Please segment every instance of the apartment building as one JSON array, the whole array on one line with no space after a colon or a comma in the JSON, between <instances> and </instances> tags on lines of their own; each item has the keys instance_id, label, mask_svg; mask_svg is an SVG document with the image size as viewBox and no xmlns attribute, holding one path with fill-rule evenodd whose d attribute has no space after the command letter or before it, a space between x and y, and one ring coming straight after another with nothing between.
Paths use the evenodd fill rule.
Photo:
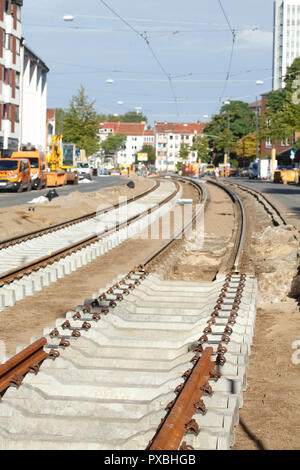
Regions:
<instances>
[{"instance_id":1,"label":"apartment building","mask_svg":"<svg viewBox=\"0 0 300 470\"><path fill-rule=\"evenodd\" d=\"M155 121L155 134L156 156L156 167L158 171L172 171L176 170L176 164L180 158L179 156L181 144L185 144L191 147L196 136L201 135L205 127L205 123L199 121L196 123L176 123L160 122ZM197 157L196 153L191 151L188 158L189 163L197 161Z\"/></svg>"},{"instance_id":2,"label":"apartment building","mask_svg":"<svg viewBox=\"0 0 300 470\"><path fill-rule=\"evenodd\" d=\"M154 147L155 149L155 135L154 130L145 130L144 133L144 145L148 145Z\"/></svg>"},{"instance_id":3,"label":"apartment building","mask_svg":"<svg viewBox=\"0 0 300 470\"><path fill-rule=\"evenodd\" d=\"M287 71L287 68L291 66L295 58L300 57L300 0L274 0L274 28L273 51L273 91L285 87L284 79Z\"/></svg>"},{"instance_id":4,"label":"apartment building","mask_svg":"<svg viewBox=\"0 0 300 470\"><path fill-rule=\"evenodd\" d=\"M117 164L132 164L136 162L136 156L141 150L145 142L146 138L151 136L146 135L146 122L136 123L128 123L117 121L119 122L105 122L100 124L99 133L100 138L100 142L102 142L111 135L114 135L118 133L126 136L126 141L122 149L117 152Z\"/></svg>"},{"instance_id":5,"label":"apartment building","mask_svg":"<svg viewBox=\"0 0 300 470\"><path fill-rule=\"evenodd\" d=\"M13 151L18 150L20 134L20 113L21 91L21 72L22 68L21 47L22 42L21 35L21 8L23 4L23 0L0 0L0 152L2 156L9 156Z\"/></svg>"},{"instance_id":6,"label":"apartment building","mask_svg":"<svg viewBox=\"0 0 300 470\"><path fill-rule=\"evenodd\" d=\"M22 62L21 77L22 86L21 87L21 124L19 140L21 146L30 144L42 152L46 152L46 144L45 140L47 133L47 74L49 69L46 65L27 45L23 45L21 49Z\"/></svg>"}]
</instances>

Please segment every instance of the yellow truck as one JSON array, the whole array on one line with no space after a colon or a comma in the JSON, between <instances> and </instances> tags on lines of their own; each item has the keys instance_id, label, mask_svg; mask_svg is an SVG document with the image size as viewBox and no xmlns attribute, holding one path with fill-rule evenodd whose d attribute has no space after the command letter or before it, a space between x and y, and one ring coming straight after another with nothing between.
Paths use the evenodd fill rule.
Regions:
<instances>
[{"instance_id":1,"label":"yellow truck","mask_svg":"<svg viewBox=\"0 0 300 470\"><path fill-rule=\"evenodd\" d=\"M281 183L285 184L292 183L298 183L299 179L299 172L298 170L288 166L284 167L278 166L274 173L274 183Z\"/></svg>"},{"instance_id":2,"label":"yellow truck","mask_svg":"<svg viewBox=\"0 0 300 470\"><path fill-rule=\"evenodd\" d=\"M120 164L120 174L123 175L130 175L134 174L134 169L132 164Z\"/></svg>"}]
</instances>

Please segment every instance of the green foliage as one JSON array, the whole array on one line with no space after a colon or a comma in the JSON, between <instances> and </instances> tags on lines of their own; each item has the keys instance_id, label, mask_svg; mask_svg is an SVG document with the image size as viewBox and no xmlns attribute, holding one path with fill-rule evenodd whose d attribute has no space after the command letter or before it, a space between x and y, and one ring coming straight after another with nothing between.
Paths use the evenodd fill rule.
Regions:
<instances>
[{"instance_id":1,"label":"green foliage","mask_svg":"<svg viewBox=\"0 0 300 470\"><path fill-rule=\"evenodd\" d=\"M237 168L239 167L239 163L238 160L234 159L230 159L230 165L233 167Z\"/></svg>"},{"instance_id":2,"label":"green foliage","mask_svg":"<svg viewBox=\"0 0 300 470\"><path fill-rule=\"evenodd\" d=\"M198 159L200 159L204 163L209 163L211 159L209 153L210 149L209 148L209 138L206 136L200 135L195 137L193 144L191 148L192 151L196 151L198 155Z\"/></svg>"},{"instance_id":3,"label":"green foliage","mask_svg":"<svg viewBox=\"0 0 300 470\"><path fill-rule=\"evenodd\" d=\"M230 129L228 131L227 127L224 131L220 132L219 137L220 138L216 139L215 144L216 150L220 153L224 153L228 151L229 153L235 148L236 144L236 139L233 133Z\"/></svg>"},{"instance_id":4,"label":"green foliage","mask_svg":"<svg viewBox=\"0 0 300 470\"><path fill-rule=\"evenodd\" d=\"M182 162L177 161L179 162L176 163L176 167L179 173L179 171L182 171L182 166L183 168Z\"/></svg>"},{"instance_id":5,"label":"green foliage","mask_svg":"<svg viewBox=\"0 0 300 470\"><path fill-rule=\"evenodd\" d=\"M148 162L150 163L154 163L156 159L156 155L155 148L151 145L144 144L140 152L138 153L147 153L148 155Z\"/></svg>"},{"instance_id":6,"label":"green foliage","mask_svg":"<svg viewBox=\"0 0 300 470\"><path fill-rule=\"evenodd\" d=\"M179 156L182 160L187 160L189 156L190 150L189 144L181 143L180 147Z\"/></svg>"},{"instance_id":7,"label":"green foliage","mask_svg":"<svg viewBox=\"0 0 300 470\"><path fill-rule=\"evenodd\" d=\"M285 83L286 85L284 89L275 91L269 94L267 102L266 119L261 131L261 136L264 138L268 137L273 141L281 139L290 138L294 135L295 132L300 130L300 101L299 97L300 93L300 57L298 57L288 69L285 79Z\"/></svg>"},{"instance_id":8,"label":"green foliage","mask_svg":"<svg viewBox=\"0 0 300 470\"><path fill-rule=\"evenodd\" d=\"M115 154L115 152L123 146L126 141L126 135L118 133L117 134L108 136L107 139L106 139L102 142L101 147L107 155L111 155Z\"/></svg>"},{"instance_id":9,"label":"green foliage","mask_svg":"<svg viewBox=\"0 0 300 470\"><path fill-rule=\"evenodd\" d=\"M78 94L72 98L69 109L64 113L63 120L63 142L75 144L79 149L85 149L87 155L91 155L99 150L99 141L98 132L99 124L97 112L94 109L94 103L88 101L84 88L81 84Z\"/></svg>"},{"instance_id":10,"label":"green foliage","mask_svg":"<svg viewBox=\"0 0 300 470\"><path fill-rule=\"evenodd\" d=\"M241 101L231 101L230 103L222 106L219 114L215 115L207 125L204 131L205 134L213 135L217 136L223 133L228 127L232 133L233 139L236 141L240 139L244 136L252 132L256 129L256 117L254 112L250 109L248 104Z\"/></svg>"},{"instance_id":11,"label":"green foliage","mask_svg":"<svg viewBox=\"0 0 300 470\"><path fill-rule=\"evenodd\" d=\"M295 143L293 147L294 151L296 152L300 151L300 138L298 138L298 139Z\"/></svg>"},{"instance_id":12,"label":"green foliage","mask_svg":"<svg viewBox=\"0 0 300 470\"><path fill-rule=\"evenodd\" d=\"M212 120L207 125L204 131L205 135L216 136L209 138L216 152L215 160L217 161L223 158L223 154L227 151L232 152L236 146L237 142L245 136L255 131L256 127L256 114L250 109L248 104L241 101L231 101L230 104L226 104L221 107L219 114L213 116Z\"/></svg>"},{"instance_id":13,"label":"green foliage","mask_svg":"<svg viewBox=\"0 0 300 470\"><path fill-rule=\"evenodd\" d=\"M135 111L129 111L122 115L114 116L113 114L103 115L101 115L105 117L100 121L116 122L120 121L121 122L132 123L136 123L147 122L148 120L146 116L142 114Z\"/></svg>"},{"instance_id":14,"label":"green foliage","mask_svg":"<svg viewBox=\"0 0 300 470\"><path fill-rule=\"evenodd\" d=\"M55 111L55 131L57 135L59 135L63 134L63 126L65 115L65 110L61 108L56 108Z\"/></svg>"}]
</instances>

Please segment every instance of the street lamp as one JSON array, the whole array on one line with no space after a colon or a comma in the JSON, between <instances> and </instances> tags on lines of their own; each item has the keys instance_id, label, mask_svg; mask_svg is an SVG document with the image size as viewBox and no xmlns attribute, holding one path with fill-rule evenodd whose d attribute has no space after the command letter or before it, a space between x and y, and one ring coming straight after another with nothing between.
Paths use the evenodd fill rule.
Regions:
<instances>
[{"instance_id":1,"label":"street lamp","mask_svg":"<svg viewBox=\"0 0 300 470\"><path fill-rule=\"evenodd\" d=\"M224 159L224 170L225 172L225 167L227 164L229 160L229 141L230 123L230 113L228 109L227 111L227 124L228 132L227 145L228 147L225 154ZM230 105L231 102L229 100L225 100L224 102L223 100L223 104L228 105Z\"/></svg>"},{"instance_id":2,"label":"street lamp","mask_svg":"<svg viewBox=\"0 0 300 470\"><path fill-rule=\"evenodd\" d=\"M259 159L259 150L258 133L258 124L259 118L258 120L259 115L258 106L258 98L256 95L256 159ZM255 84L259 86L264 84L265 83L261 80L257 80Z\"/></svg>"},{"instance_id":3,"label":"street lamp","mask_svg":"<svg viewBox=\"0 0 300 470\"><path fill-rule=\"evenodd\" d=\"M64 15L63 18L63 20L67 22L71 22L74 21L74 16L70 15Z\"/></svg>"}]
</instances>

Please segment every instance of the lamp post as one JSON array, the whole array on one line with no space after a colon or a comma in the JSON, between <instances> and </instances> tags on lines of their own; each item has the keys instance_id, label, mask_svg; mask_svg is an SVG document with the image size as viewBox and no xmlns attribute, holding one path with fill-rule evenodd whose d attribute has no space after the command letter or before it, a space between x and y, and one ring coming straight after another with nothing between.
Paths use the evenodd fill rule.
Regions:
<instances>
[{"instance_id":1,"label":"lamp post","mask_svg":"<svg viewBox=\"0 0 300 470\"><path fill-rule=\"evenodd\" d=\"M258 97L256 95L256 159L259 159L259 148L258 133L259 115L258 101ZM256 83L256 85L263 85L264 82L261 80L257 80Z\"/></svg>"},{"instance_id":2,"label":"lamp post","mask_svg":"<svg viewBox=\"0 0 300 470\"><path fill-rule=\"evenodd\" d=\"M225 152L224 159L224 172L226 171L225 169L227 164L229 160L229 141L230 123L230 113L228 109L227 111L227 129L228 133L227 142L227 148ZM228 100L224 101L223 103L226 105L230 105L230 101Z\"/></svg>"}]
</instances>

